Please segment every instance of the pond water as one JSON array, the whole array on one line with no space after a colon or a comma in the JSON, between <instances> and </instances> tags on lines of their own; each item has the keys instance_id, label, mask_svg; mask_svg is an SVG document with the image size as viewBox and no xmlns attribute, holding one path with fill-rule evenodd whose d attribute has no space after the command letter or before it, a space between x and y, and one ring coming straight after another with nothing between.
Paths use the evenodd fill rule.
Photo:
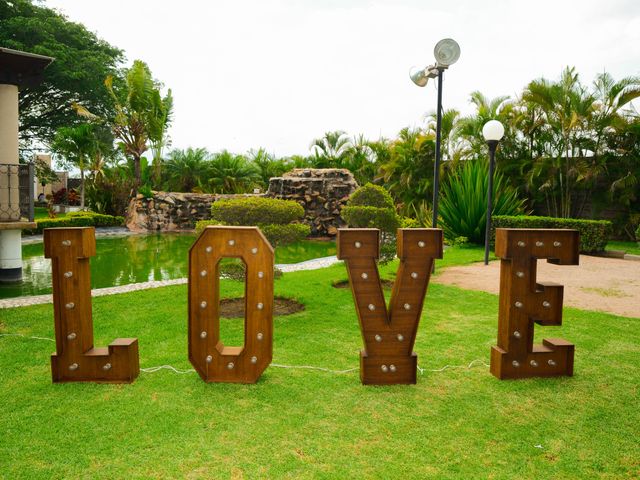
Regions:
<instances>
[{"instance_id":1,"label":"pond water","mask_svg":"<svg viewBox=\"0 0 640 480\"><path fill-rule=\"evenodd\" d=\"M101 288L149 281L182 278L188 276L188 252L195 239L194 234L152 234L102 238L96 240L97 255L90 260L92 288ZM43 257L43 243L23 245L23 276L24 280L21 284L5 285L0 284L0 299L23 296L51 293L51 261ZM336 243L332 241L305 240L294 244L276 248L276 260L278 264L296 263L307 260L336 254Z\"/></svg>"}]
</instances>

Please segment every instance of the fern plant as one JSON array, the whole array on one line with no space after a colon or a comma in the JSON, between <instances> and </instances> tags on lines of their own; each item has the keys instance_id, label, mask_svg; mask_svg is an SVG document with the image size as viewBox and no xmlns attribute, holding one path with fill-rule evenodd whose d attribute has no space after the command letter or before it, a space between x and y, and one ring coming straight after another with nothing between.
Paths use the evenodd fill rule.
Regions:
<instances>
[{"instance_id":1,"label":"fern plant","mask_svg":"<svg viewBox=\"0 0 640 480\"><path fill-rule=\"evenodd\" d=\"M480 161L467 161L450 174L442 185L439 211L440 225L443 229L445 237L450 240L465 236L471 243L482 244L484 240L486 221L488 181L488 163ZM494 173L493 197L493 215L516 215L524 213L524 200L519 198L517 190L506 183L502 175L498 172Z\"/></svg>"}]
</instances>

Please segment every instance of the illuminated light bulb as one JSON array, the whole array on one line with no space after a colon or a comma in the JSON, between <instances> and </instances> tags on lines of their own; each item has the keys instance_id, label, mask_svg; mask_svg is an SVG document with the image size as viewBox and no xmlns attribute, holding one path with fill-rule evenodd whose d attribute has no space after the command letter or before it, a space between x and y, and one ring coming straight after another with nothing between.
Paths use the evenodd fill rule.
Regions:
<instances>
[{"instance_id":1,"label":"illuminated light bulb","mask_svg":"<svg viewBox=\"0 0 640 480\"><path fill-rule=\"evenodd\" d=\"M228 243L229 246L234 246L235 244L235 240L231 239L233 240L229 240Z\"/></svg>"},{"instance_id":2,"label":"illuminated light bulb","mask_svg":"<svg viewBox=\"0 0 640 480\"><path fill-rule=\"evenodd\" d=\"M419 240L418 245L420 248L424 248L426 244L425 243L424 241L420 241Z\"/></svg>"},{"instance_id":3,"label":"illuminated light bulb","mask_svg":"<svg viewBox=\"0 0 640 480\"><path fill-rule=\"evenodd\" d=\"M514 331L513 335L514 337L519 339L520 337L521 339L521 333L518 331Z\"/></svg>"},{"instance_id":4,"label":"illuminated light bulb","mask_svg":"<svg viewBox=\"0 0 640 480\"><path fill-rule=\"evenodd\" d=\"M397 337L398 341L402 342L404 340L404 336L402 334L398 334Z\"/></svg>"},{"instance_id":5,"label":"illuminated light bulb","mask_svg":"<svg viewBox=\"0 0 640 480\"><path fill-rule=\"evenodd\" d=\"M257 254L258 250L257 247L255 247L251 249L251 253L253 254Z\"/></svg>"},{"instance_id":6,"label":"illuminated light bulb","mask_svg":"<svg viewBox=\"0 0 640 480\"><path fill-rule=\"evenodd\" d=\"M516 276L520 278L523 278L525 275L523 271L518 271L517 273L516 271Z\"/></svg>"},{"instance_id":7,"label":"illuminated light bulb","mask_svg":"<svg viewBox=\"0 0 640 480\"><path fill-rule=\"evenodd\" d=\"M553 245L555 246L553 247L560 247L562 245L561 242L557 241L554 241Z\"/></svg>"},{"instance_id":8,"label":"illuminated light bulb","mask_svg":"<svg viewBox=\"0 0 640 480\"><path fill-rule=\"evenodd\" d=\"M370 311L374 311L375 309L375 305L371 304L370 305L369 303L368 308Z\"/></svg>"},{"instance_id":9,"label":"illuminated light bulb","mask_svg":"<svg viewBox=\"0 0 640 480\"><path fill-rule=\"evenodd\" d=\"M549 359L547 363L549 364L547 365L554 366L556 365L556 363L553 359Z\"/></svg>"},{"instance_id":10,"label":"illuminated light bulb","mask_svg":"<svg viewBox=\"0 0 640 480\"><path fill-rule=\"evenodd\" d=\"M72 332L68 334L67 337L68 340L72 340L76 339L77 336L75 332Z\"/></svg>"},{"instance_id":11,"label":"illuminated light bulb","mask_svg":"<svg viewBox=\"0 0 640 480\"><path fill-rule=\"evenodd\" d=\"M207 303L206 301L202 301L200 304L200 307L203 309L207 307Z\"/></svg>"},{"instance_id":12,"label":"illuminated light bulb","mask_svg":"<svg viewBox=\"0 0 640 480\"><path fill-rule=\"evenodd\" d=\"M65 305L65 307L68 309L73 309L75 306L76 305L72 302L70 302Z\"/></svg>"},{"instance_id":13,"label":"illuminated light bulb","mask_svg":"<svg viewBox=\"0 0 640 480\"><path fill-rule=\"evenodd\" d=\"M512 365L514 368L518 368L520 365L518 361L514 360L513 362L512 360Z\"/></svg>"},{"instance_id":14,"label":"illuminated light bulb","mask_svg":"<svg viewBox=\"0 0 640 480\"><path fill-rule=\"evenodd\" d=\"M519 247L524 247L526 246L525 242L521 241L518 241L517 244Z\"/></svg>"},{"instance_id":15,"label":"illuminated light bulb","mask_svg":"<svg viewBox=\"0 0 640 480\"><path fill-rule=\"evenodd\" d=\"M380 342L382 341L382 337L378 334L374 337L376 341L376 342Z\"/></svg>"},{"instance_id":16,"label":"illuminated light bulb","mask_svg":"<svg viewBox=\"0 0 640 480\"><path fill-rule=\"evenodd\" d=\"M76 363L74 363L68 366L69 370L74 371L78 369L79 367L80 366Z\"/></svg>"},{"instance_id":17,"label":"illuminated light bulb","mask_svg":"<svg viewBox=\"0 0 640 480\"><path fill-rule=\"evenodd\" d=\"M397 371L395 370L397 370L395 365L391 364L389 367L389 369L392 373Z\"/></svg>"},{"instance_id":18,"label":"illuminated light bulb","mask_svg":"<svg viewBox=\"0 0 640 480\"><path fill-rule=\"evenodd\" d=\"M229 362L227 366L228 369L231 370L233 369L235 365L234 364L233 362Z\"/></svg>"},{"instance_id":19,"label":"illuminated light bulb","mask_svg":"<svg viewBox=\"0 0 640 480\"><path fill-rule=\"evenodd\" d=\"M256 364L257 362L257 358L258 357L255 356L251 357L251 362L252 364Z\"/></svg>"},{"instance_id":20,"label":"illuminated light bulb","mask_svg":"<svg viewBox=\"0 0 640 480\"><path fill-rule=\"evenodd\" d=\"M516 300L515 305L517 308L521 308L523 307L523 303L519 301L517 301Z\"/></svg>"},{"instance_id":21,"label":"illuminated light bulb","mask_svg":"<svg viewBox=\"0 0 640 480\"><path fill-rule=\"evenodd\" d=\"M543 307L548 308L550 308L551 304L547 301L543 301Z\"/></svg>"},{"instance_id":22,"label":"illuminated light bulb","mask_svg":"<svg viewBox=\"0 0 640 480\"><path fill-rule=\"evenodd\" d=\"M73 276L73 272L69 271L68 271L64 273L64 277L67 278L71 278Z\"/></svg>"},{"instance_id":23,"label":"illuminated light bulb","mask_svg":"<svg viewBox=\"0 0 640 480\"><path fill-rule=\"evenodd\" d=\"M213 357L210 355L209 354L206 358L206 363L212 363Z\"/></svg>"},{"instance_id":24,"label":"illuminated light bulb","mask_svg":"<svg viewBox=\"0 0 640 480\"><path fill-rule=\"evenodd\" d=\"M404 309L406 310L410 310L411 309L411 305L409 303L405 303L404 305Z\"/></svg>"},{"instance_id":25,"label":"illuminated light bulb","mask_svg":"<svg viewBox=\"0 0 640 480\"><path fill-rule=\"evenodd\" d=\"M531 360L530 363L531 366L534 367L538 367L538 362L535 360Z\"/></svg>"},{"instance_id":26,"label":"illuminated light bulb","mask_svg":"<svg viewBox=\"0 0 640 480\"><path fill-rule=\"evenodd\" d=\"M256 306L258 310L262 310L264 307L263 303L258 303Z\"/></svg>"},{"instance_id":27,"label":"illuminated light bulb","mask_svg":"<svg viewBox=\"0 0 640 480\"><path fill-rule=\"evenodd\" d=\"M382 372L386 373L387 371L388 373L388 367L386 365L382 365L381 368Z\"/></svg>"},{"instance_id":28,"label":"illuminated light bulb","mask_svg":"<svg viewBox=\"0 0 640 480\"><path fill-rule=\"evenodd\" d=\"M113 366L109 363L105 363L107 364L103 365L102 369L105 371L107 371L111 369L112 367Z\"/></svg>"},{"instance_id":29,"label":"illuminated light bulb","mask_svg":"<svg viewBox=\"0 0 640 480\"><path fill-rule=\"evenodd\" d=\"M67 246L65 247L71 246L71 241L69 240L63 240L62 242L62 246Z\"/></svg>"},{"instance_id":30,"label":"illuminated light bulb","mask_svg":"<svg viewBox=\"0 0 640 480\"><path fill-rule=\"evenodd\" d=\"M264 272L260 271L258 273L258 278L263 278L264 276Z\"/></svg>"},{"instance_id":31,"label":"illuminated light bulb","mask_svg":"<svg viewBox=\"0 0 640 480\"><path fill-rule=\"evenodd\" d=\"M416 279L418 278L418 273L416 272L412 272L411 274L411 278Z\"/></svg>"},{"instance_id":32,"label":"illuminated light bulb","mask_svg":"<svg viewBox=\"0 0 640 480\"><path fill-rule=\"evenodd\" d=\"M544 242L540 241L537 241L536 244L537 247L541 247L544 246Z\"/></svg>"},{"instance_id":33,"label":"illuminated light bulb","mask_svg":"<svg viewBox=\"0 0 640 480\"><path fill-rule=\"evenodd\" d=\"M206 270L202 270L200 273L201 276L204 277L207 275L207 271Z\"/></svg>"},{"instance_id":34,"label":"illuminated light bulb","mask_svg":"<svg viewBox=\"0 0 640 480\"><path fill-rule=\"evenodd\" d=\"M356 241L354 245L355 245L355 248L361 248L362 244L360 243L362 242Z\"/></svg>"},{"instance_id":35,"label":"illuminated light bulb","mask_svg":"<svg viewBox=\"0 0 640 480\"><path fill-rule=\"evenodd\" d=\"M211 253L213 249L212 246L207 246L205 249L206 253Z\"/></svg>"},{"instance_id":36,"label":"illuminated light bulb","mask_svg":"<svg viewBox=\"0 0 640 480\"><path fill-rule=\"evenodd\" d=\"M262 334L261 332L257 334L257 340L261 341L263 338L263 332Z\"/></svg>"},{"instance_id":37,"label":"illuminated light bulb","mask_svg":"<svg viewBox=\"0 0 640 480\"><path fill-rule=\"evenodd\" d=\"M362 273L361 276L361 278L365 280L368 279L368 274L366 273Z\"/></svg>"},{"instance_id":38,"label":"illuminated light bulb","mask_svg":"<svg viewBox=\"0 0 640 480\"><path fill-rule=\"evenodd\" d=\"M206 331L202 331L200 334L200 338L205 339L207 337L207 333Z\"/></svg>"}]
</instances>

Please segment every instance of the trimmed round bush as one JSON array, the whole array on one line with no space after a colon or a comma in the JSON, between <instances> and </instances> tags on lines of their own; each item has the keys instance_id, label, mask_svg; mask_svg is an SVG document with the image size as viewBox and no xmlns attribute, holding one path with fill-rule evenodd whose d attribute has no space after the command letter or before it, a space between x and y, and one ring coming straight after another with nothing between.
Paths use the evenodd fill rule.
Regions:
<instances>
[{"instance_id":1,"label":"trimmed round bush","mask_svg":"<svg viewBox=\"0 0 640 480\"><path fill-rule=\"evenodd\" d=\"M247 198L223 199L214 202L211 208L212 220L219 222L226 225L245 226L256 226L270 224L287 224L303 218L304 214L304 210L302 206L295 201L261 197L245 197Z\"/></svg>"},{"instance_id":2,"label":"trimmed round bush","mask_svg":"<svg viewBox=\"0 0 640 480\"><path fill-rule=\"evenodd\" d=\"M281 225L273 224L257 225L273 247L294 243L303 239L310 235L310 228L308 225L299 223L290 223L292 224ZM213 220L203 220L196 223L196 234L200 235L207 226L228 225L228 224Z\"/></svg>"},{"instance_id":3,"label":"trimmed round bush","mask_svg":"<svg viewBox=\"0 0 640 480\"><path fill-rule=\"evenodd\" d=\"M348 203L349 206L362 206L382 208L395 210L394 202L388 191L383 188L383 187L369 183L357 189L350 197Z\"/></svg>"}]
</instances>

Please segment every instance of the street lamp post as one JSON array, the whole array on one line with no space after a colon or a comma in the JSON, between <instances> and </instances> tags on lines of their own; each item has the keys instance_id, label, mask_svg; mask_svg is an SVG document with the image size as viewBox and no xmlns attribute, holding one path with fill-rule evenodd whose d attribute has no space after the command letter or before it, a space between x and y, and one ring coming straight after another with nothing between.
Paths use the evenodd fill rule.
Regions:
<instances>
[{"instance_id":1,"label":"street lamp post","mask_svg":"<svg viewBox=\"0 0 640 480\"><path fill-rule=\"evenodd\" d=\"M493 180L495 165L495 153L499 142L502 138L504 134L504 127L498 120L489 120L483 127L482 132L489 149L490 158L487 197L486 227L485 230L485 249L484 264L488 266L490 245L491 218L493 205Z\"/></svg>"},{"instance_id":2,"label":"street lamp post","mask_svg":"<svg viewBox=\"0 0 640 480\"><path fill-rule=\"evenodd\" d=\"M429 78L438 78L438 89L436 135L436 144L434 174L433 197L433 209L432 228L437 227L439 189L441 154L442 99L443 72L458 60L460 55L460 48L455 40L447 38L439 41L434 48L434 55L436 59L436 64L419 69L412 69L410 73L410 77L415 84L420 87L426 86Z\"/></svg>"}]
</instances>

